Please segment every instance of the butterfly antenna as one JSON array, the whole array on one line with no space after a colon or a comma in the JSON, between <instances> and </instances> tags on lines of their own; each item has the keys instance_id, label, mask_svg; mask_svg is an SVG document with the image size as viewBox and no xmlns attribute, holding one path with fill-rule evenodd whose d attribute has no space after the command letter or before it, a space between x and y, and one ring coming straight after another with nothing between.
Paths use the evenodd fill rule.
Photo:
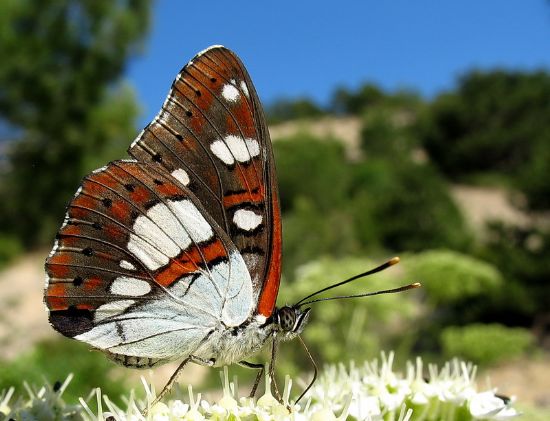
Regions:
<instances>
[{"instance_id":1,"label":"butterfly antenna","mask_svg":"<svg viewBox=\"0 0 550 421\"><path fill-rule=\"evenodd\" d=\"M310 360L313 366L314 371L312 380L310 382L304 391L303 391L295 402L296 405L306 394L311 388L315 382L317 378L318 372L318 368L316 363L308 348L303 340L299 334L297 337L299 340Z\"/></svg>"},{"instance_id":2,"label":"butterfly antenna","mask_svg":"<svg viewBox=\"0 0 550 421\"><path fill-rule=\"evenodd\" d=\"M319 301L316 300L306 303L303 302L319 294L348 283L367 276L377 273L386 269L396 264L400 261L399 257L393 257L381 265L370 270L354 276L350 278L335 284L329 286L315 292L303 298L294 305L298 307L305 305L309 303Z\"/></svg>"},{"instance_id":3,"label":"butterfly antenna","mask_svg":"<svg viewBox=\"0 0 550 421\"><path fill-rule=\"evenodd\" d=\"M411 284L392 289L378 291L369 293L350 295L321 298L309 301L299 304L299 306L309 305L310 304L323 301L328 301L340 299L357 298L384 294L395 293L401 292L421 287L421 284L418 282L416 282Z\"/></svg>"}]
</instances>

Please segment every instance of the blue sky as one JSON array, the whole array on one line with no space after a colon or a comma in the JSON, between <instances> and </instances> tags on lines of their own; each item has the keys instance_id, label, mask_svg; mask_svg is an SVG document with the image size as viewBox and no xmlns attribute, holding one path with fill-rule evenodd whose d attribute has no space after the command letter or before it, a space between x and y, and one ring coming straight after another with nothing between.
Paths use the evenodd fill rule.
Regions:
<instances>
[{"instance_id":1,"label":"blue sky","mask_svg":"<svg viewBox=\"0 0 550 421\"><path fill-rule=\"evenodd\" d=\"M212 44L223 44L236 52L247 66L262 100L267 103L281 97L289 98L306 96L325 104L336 86L358 87L364 81L374 82L386 89L412 88L429 97L453 86L458 76L472 68L485 69L500 68L530 70L543 68L550 70L550 1L544 0L355 0L312 1L308 0L250 1L224 1L194 2L171 0L156 0L152 27L142 55L132 60L125 74L135 88L143 108L142 125L157 113L177 72L197 52Z\"/></svg>"}]
</instances>

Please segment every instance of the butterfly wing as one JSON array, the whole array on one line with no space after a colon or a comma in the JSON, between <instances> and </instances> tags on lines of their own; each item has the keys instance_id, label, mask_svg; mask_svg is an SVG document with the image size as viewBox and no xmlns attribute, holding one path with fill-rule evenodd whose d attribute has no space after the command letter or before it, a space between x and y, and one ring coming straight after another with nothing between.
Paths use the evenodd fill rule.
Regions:
<instances>
[{"instance_id":1,"label":"butterfly wing","mask_svg":"<svg viewBox=\"0 0 550 421\"><path fill-rule=\"evenodd\" d=\"M208 211L212 218L228 235L244 259L252 280L257 313L268 317L273 312L280 280L281 256L281 222L272 148L261 104L245 67L236 55L224 47L214 46L197 55L179 73L159 114L142 132L132 144L128 152L139 161L162 167L191 190Z\"/></svg>"},{"instance_id":2,"label":"butterfly wing","mask_svg":"<svg viewBox=\"0 0 550 421\"><path fill-rule=\"evenodd\" d=\"M221 322L227 326L238 326L250 317L255 307L251 279L243 258L227 235L209 215L195 195L161 167L133 161L116 161L86 177L69 206L65 220L58 234L54 248L46 261L47 281L45 297L52 326L65 335L88 343L115 356L131 356L135 361L124 360L127 366L143 357L150 361L167 360L192 353Z\"/></svg>"}]
</instances>

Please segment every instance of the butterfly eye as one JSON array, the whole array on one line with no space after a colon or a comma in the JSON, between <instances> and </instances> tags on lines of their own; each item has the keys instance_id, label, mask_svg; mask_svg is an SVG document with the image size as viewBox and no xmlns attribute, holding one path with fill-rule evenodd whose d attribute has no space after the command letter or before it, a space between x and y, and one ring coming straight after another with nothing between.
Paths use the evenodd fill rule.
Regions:
<instances>
[{"instance_id":1,"label":"butterfly eye","mask_svg":"<svg viewBox=\"0 0 550 421\"><path fill-rule=\"evenodd\" d=\"M279 312L279 324L282 330L288 332L292 331L294 327L296 320L296 313L292 308L288 307L282 307Z\"/></svg>"}]
</instances>

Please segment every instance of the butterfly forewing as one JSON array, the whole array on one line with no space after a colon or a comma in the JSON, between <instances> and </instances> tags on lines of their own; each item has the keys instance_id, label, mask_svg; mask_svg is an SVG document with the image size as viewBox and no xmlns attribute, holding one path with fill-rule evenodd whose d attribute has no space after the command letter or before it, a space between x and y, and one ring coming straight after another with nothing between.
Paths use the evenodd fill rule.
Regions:
<instances>
[{"instance_id":1,"label":"butterfly forewing","mask_svg":"<svg viewBox=\"0 0 550 421\"><path fill-rule=\"evenodd\" d=\"M116 161L86 177L69 206L65 220L58 234L55 246L45 264L48 278L45 296L52 325L63 334L86 342L115 356L115 360L118 355L164 360L191 353L221 321L227 326L238 326L250 317L255 307L251 279L242 257L226 234L207 212L195 195L161 167L133 161Z\"/></svg>"},{"instance_id":2,"label":"butterfly forewing","mask_svg":"<svg viewBox=\"0 0 550 421\"><path fill-rule=\"evenodd\" d=\"M160 112L151 124L147 126L130 147L129 153L140 161L161 166L191 190L216 222L228 235L244 259L252 279L258 313L269 316L274 306L280 279L281 232L278 200L271 144L261 105L248 73L236 55L222 47L212 47L191 60L178 75Z\"/></svg>"}]
</instances>

